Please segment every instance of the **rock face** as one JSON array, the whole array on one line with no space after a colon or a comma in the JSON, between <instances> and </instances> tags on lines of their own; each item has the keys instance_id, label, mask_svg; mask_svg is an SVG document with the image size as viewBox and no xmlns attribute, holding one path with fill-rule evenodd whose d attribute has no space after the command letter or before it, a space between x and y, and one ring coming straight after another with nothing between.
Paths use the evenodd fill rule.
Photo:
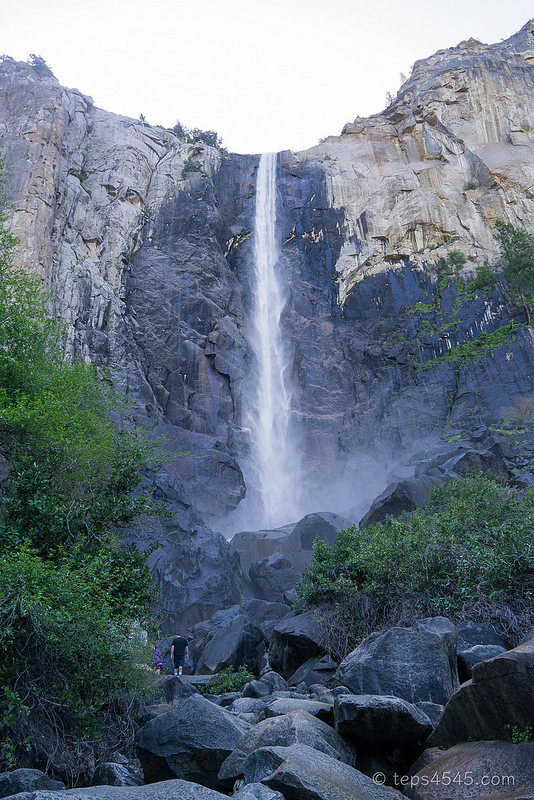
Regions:
<instances>
[{"instance_id":1,"label":"rock face","mask_svg":"<svg viewBox=\"0 0 534 800\"><path fill-rule=\"evenodd\" d=\"M419 62L393 102L382 114L347 125L343 132L302 153L281 153L278 175L279 222L283 244L282 260L291 290L282 321L302 427L308 511L363 506L386 486L386 458L434 438L441 432L494 420L518 398L533 391L534 341L523 310L513 304L501 280L485 292L463 288L477 265L498 260L493 224L499 218L534 231L534 25L532 21L507 41L488 46L471 40ZM201 530L237 506L246 493L241 468L249 445L243 423L244 387L252 350L247 326L257 156L232 155L178 138L173 132L96 109L90 98L8 58L0 63L0 150L12 166L13 229L21 238L20 261L41 272L56 297L55 310L67 323L69 355L94 359L135 402L133 417L165 439L169 460L155 487L179 510L178 534ZM169 575L162 565L188 561L172 546L153 555L153 569L163 589L163 612L174 620L187 610L191 622L212 615L215 605L236 603L240 590L221 569L213 597L201 600L184 580L182 566ZM470 258L458 281L438 276L437 261L457 248ZM180 600L183 586L190 606Z\"/></svg>"},{"instance_id":2,"label":"rock face","mask_svg":"<svg viewBox=\"0 0 534 800\"><path fill-rule=\"evenodd\" d=\"M334 678L337 683L347 687L355 694L392 695L414 704L423 700L444 705L459 685L456 661L456 633L454 625L448 620L438 617L423 620L410 628L393 628L383 633L374 633L367 637L340 665Z\"/></svg>"}]
</instances>

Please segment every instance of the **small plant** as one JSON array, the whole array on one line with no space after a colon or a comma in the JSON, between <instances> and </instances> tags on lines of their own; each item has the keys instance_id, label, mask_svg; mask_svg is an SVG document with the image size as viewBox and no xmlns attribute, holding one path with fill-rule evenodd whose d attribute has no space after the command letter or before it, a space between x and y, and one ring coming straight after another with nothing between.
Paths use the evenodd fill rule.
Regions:
<instances>
[{"instance_id":1,"label":"small plant","mask_svg":"<svg viewBox=\"0 0 534 800\"><path fill-rule=\"evenodd\" d=\"M89 177L84 167L82 167L78 176L79 179L82 184Z\"/></svg>"},{"instance_id":2,"label":"small plant","mask_svg":"<svg viewBox=\"0 0 534 800\"><path fill-rule=\"evenodd\" d=\"M466 191L474 190L478 188L478 184L474 181L470 180L465 183L463 189L464 193Z\"/></svg>"},{"instance_id":3,"label":"small plant","mask_svg":"<svg viewBox=\"0 0 534 800\"><path fill-rule=\"evenodd\" d=\"M512 743L516 744L524 742L528 742L532 737L533 730L531 726L526 726L523 730L518 726L513 726L511 731L511 735Z\"/></svg>"},{"instance_id":4,"label":"small plant","mask_svg":"<svg viewBox=\"0 0 534 800\"><path fill-rule=\"evenodd\" d=\"M189 156L185 161L182 169L181 174L182 179L186 178L190 173L197 172L202 173L203 171L202 164L201 166L200 162Z\"/></svg>"},{"instance_id":5,"label":"small plant","mask_svg":"<svg viewBox=\"0 0 534 800\"><path fill-rule=\"evenodd\" d=\"M249 671L243 664L235 673L230 665L216 674L205 686L199 687L200 693L211 694L223 694L227 692L234 692L241 691L244 686L255 678L254 674Z\"/></svg>"}]
</instances>

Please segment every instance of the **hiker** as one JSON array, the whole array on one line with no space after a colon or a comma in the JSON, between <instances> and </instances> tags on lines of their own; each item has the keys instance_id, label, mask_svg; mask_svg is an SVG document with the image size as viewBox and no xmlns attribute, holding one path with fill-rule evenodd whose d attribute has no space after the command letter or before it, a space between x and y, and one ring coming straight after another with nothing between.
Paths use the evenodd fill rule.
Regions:
<instances>
[{"instance_id":1,"label":"hiker","mask_svg":"<svg viewBox=\"0 0 534 800\"><path fill-rule=\"evenodd\" d=\"M157 675L159 675L163 666L163 658L160 650L158 647L156 642L153 643L152 665Z\"/></svg>"},{"instance_id":2,"label":"hiker","mask_svg":"<svg viewBox=\"0 0 534 800\"><path fill-rule=\"evenodd\" d=\"M174 667L174 676L182 675L185 660L188 656L188 641L179 634L176 634L171 646L171 659L173 659Z\"/></svg>"}]
</instances>

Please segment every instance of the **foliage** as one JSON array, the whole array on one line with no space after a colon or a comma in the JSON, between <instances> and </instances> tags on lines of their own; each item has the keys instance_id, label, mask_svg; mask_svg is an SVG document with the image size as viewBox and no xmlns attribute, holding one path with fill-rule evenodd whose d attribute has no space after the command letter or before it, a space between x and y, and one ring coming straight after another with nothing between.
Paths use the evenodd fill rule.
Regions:
<instances>
[{"instance_id":1,"label":"foliage","mask_svg":"<svg viewBox=\"0 0 534 800\"><path fill-rule=\"evenodd\" d=\"M313 562L300 581L297 591L310 605L337 609L339 617L350 630L351 645L374 630L400 623L411 623L422 616L444 615L456 619L468 617L491 623L512 641L533 622L532 603L534 596L534 498L531 491L521 495L481 474L432 490L426 511L418 510L412 516L388 517L385 522L365 528L352 527L341 532L331 548L317 538L313 546Z\"/></svg>"},{"instance_id":2,"label":"foliage","mask_svg":"<svg viewBox=\"0 0 534 800\"><path fill-rule=\"evenodd\" d=\"M534 299L534 235L530 234L523 230L516 229L512 224L496 221L496 237L506 264L504 275L508 281L514 297L526 303L532 303Z\"/></svg>"},{"instance_id":3,"label":"foliage","mask_svg":"<svg viewBox=\"0 0 534 800\"><path fill-rule=\"evenodd\" d=\"M0 760L6 768L16 766L37 725L47 729L60 751L67 752L93 724L95 711L115 692L136 693L144 670L135 668L134 661L145 661L130 641L133 622L148 626L155 594L146 558L136 547L122 548L116 538L116 527L130 522L139 514L161 510L151 499L135 492L143 468L154 464L158 456L146 439L117 425L126 404L99 380L92 365L68 362L62 357L63 327L50 317L40 280L15 266L14 255L17 241L5 223L7 205L0 191L0 441L9 454L9 483L0 498L0 705Z\"/></svg>"},{"instance_id":4,"label":"foliage","mask_svg":"<svg viewBox=\"0 0 534 800\"><path fill-rule=\"evenodd\" d=\"M5 695L0 700L0 726L3 730L0 760L9 766L16 762L21 742L31 743L34 725L44 721L60 739L61 731L79 735L96 735L95 717L111 696L124 692L151 693L151 670L134 664L148 663L148 651L133 637L129 616L130 608L122 608L116 601L113 588L95 580L95 567L88 573L81 563L79 568L54 564L42 558L30 547L25 546L14 552L4 551L0 556L0 679Z\"/></svg>"},{"instance_id":5,"label":"foliage","mask_svg":"<svg viewBox=\"0 0 534 800\"><path fill-rule=\"evenodd\" d=\"M184 138L189 144L201 143L217 149L222 149L222 138L214 131L206 131L196 128L192 129L188 128L178 121L177 121L171 130L180 138Z\"/></svg>"},{"instance_id":6,"label":"foliage","mask_svg":"<svg viewBox=\"0 0 534 800\"><path fill-rule=\"evenodd\" d=\"M181 173L181 177L184 178L189 174L193 172L198 172L202 174L205 174L201 163L192 157L188 157L185 161Z\"/></svg>"},{"instance_id":7,"label":"foliage","mask_svg":"<svg viewBox=\"0 0 534 800\"><path fill-rule=\"evenodd\" d=\"M235 673L231 666L227 667L216 673L210 681L204 686L198 687L201 693L217 695L229 692L237 692L242 690L244 686L256 677L242 664Z\"/></svg>"},{"instance_id":8,"label":"foliage","mask_svg":"<svg viewBox=\"0 0 534 800\"><path fill-rule=\"evenodd\" d=\"M35 70L40 77L53 77L53 73L49 66L45 60L41 55L32 54L31 53L27 63Z\"/></svg>"},{"instance_id":9,"label":"foliage","mask_svg":"<svg viewBox=\"0 0 534 800\"><path fill-rule=\"evenodd\" d=\"M526 726L523 730L517 726L513 726L511 732L511 739L513 743L519 743L531 741L533 730L531 726Z\"/></svg>"}]
</instances>

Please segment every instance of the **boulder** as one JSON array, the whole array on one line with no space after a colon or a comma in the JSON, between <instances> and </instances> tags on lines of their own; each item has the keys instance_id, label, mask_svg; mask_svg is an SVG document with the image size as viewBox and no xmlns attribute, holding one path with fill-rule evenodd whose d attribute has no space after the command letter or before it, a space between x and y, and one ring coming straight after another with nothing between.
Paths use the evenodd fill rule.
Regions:
<instances>
[{"instance_id":1,"label":"boulder","mask_svg":"<svg viewBox=\"0 0 534 800\"><path fill-rule=\"evenodd\" d=\"M120 787L103 785L99 786L61 791L37 790L9 796L6 800L179 800L222 800L227 800L227 796L198 784L183 780L174 779L143 786L134 786Z\"/></svg>"},{"instance_id":2,"label":"boulder","mask_svg":"<svg viewBox=\"0 0 534 800\"><path fill-rule=\"evenodd\" d=\"M252 620L262 631L268 640L272 631L277 622L291 612L291 607L285 603L279 602L272 602L254 598L245 602L241 608L241 613L249 616Z\"/></svg>"},{"instance_id":3,"label":"boulder","mask_svg":"<svg viewBox=\"0 0 534 800\"><path fill-rule=\"evenodd\" d=\"M253 672L258 673L261 657L265 651L265 641L262 632L249 618L238 613L228 623L218 630L208 643L197 664L197 673L202 674L213 674L228 666L236 670L243 665Z\"/></svg>"},{"instance_id":4,"label":"boulder","mask_svg":"<svg viewBox=\"0 0 534 800\"><path fill-rule=\"evenodd\" d=\"M186 683L183 678L179 678L173 676L162 681L160 688L163 696L167 704L178 704L193 694L199 693L196 687L189 683Z\"/></svg>"},{"instance_id":5,"label":"boulder","mask_svg":"<svg viewBox=\"0 0 534 800\"><path fill-rule=\"evenodd\" d=\"M139 770L127 764L120 764L112 762L107 762L98 766L93 775L91 782L93 786L101 785L116 786L141 786L145 783Z\"/></svg>"},{"instance_id":6,"label":"boulder","mask_svg":"<svg viewBox=\"0 0 534 800\"><path fill-rule=\"evenodd\" d=\"M426 714L412 704L397 697L368 695L342 695L336 698L334 707L335 729L341 734L357 741L362 740L366 742L379 745L396 746L425 740L432 730L432 724Z\"/></svg>"},{"instance_id":7,"label":"boulder","mask_svg":"<svg viewBox=\"0 0 534 800\"><path fill-rule=\"evenodd\" d=\"M230 754L250 726L229 712L199 695L194 695L182 702L177 709L152 720L136 733L137 753L142 766L145 779L148 783L178 777L213 788L217 785L217 773L222 763Z\"/></svg>"},{"instance_id":8,"label":"boulder","mask_svg":"<svg viewBox=\"0 0 534 800\"><path fill-rule=\"evenodd\" d=\"M255 680L246 684L243 688L242 693L241 693L243 697L258 698L265 697L271 693L270 687L266 685L267 684L260 680Z\"/></svg>"},{"instance_id":9,"label":"boulder","mask_svg":"<svg viewBox=\"0 0 534 800\"><path fill-rule=\"evenodd\" d=\"M498 645L490 645L480 644L458 653L458 669L460 682L462 683L470 679L472 675L472 670L474 666L482 661L488 660L499 654L506 652L506 648Z\"/></svg>"},{"instance_id":10,"label":"boulder","mask_svg":"<svg viewBox=\"0 0 534 800\"><path fill-rule=\"evenodd\" d=\"M302 699L291 697L285 697L273 700L266 704L264 708L264 712L265 717L272 717L289 714L295 711L302 710L313 716L328 723L332 722L333 714L333 705L309 699Z\"/></svg>"},{"instance_id":11,"label":"boulder","mask_svg":"<svg viewBox=\"0 0 534 800\"><path fill-rule=\"evenodd\" d=\"M421 701L415 704L423 713L427 715L431 722L434 728L443 713L444 709L444 705L434 703L426 701Z\"/></svg>"},{"instance_id":12,"label":"boulder","mask_svg":"<svg viewBox=\"0 0 534 800\"><path fill-rule=\"evenodd\" d=\"M429 746L450 746L469 739L478 740L494 740L509 735L515 727L520 732L532 727L534 716L534 638L527 642L509 651L477 664L473 668L472 679L462 685L452 696L448 702L441 718L428 741Z\"/></svg>"},{"instance_id":13,"label":"boulder","mask_svg":"<svg viewBox=\"0 0 534 800\"><path fill-rule=\"evenodd\" d=\"M243 774L243 763L248 756L260 747L275 746L286 747L295 743L301 743L354 767L356 759L356 750L328 725L306 712L299 710L284 715L266 719L258 724L241 739L236 748L223 764L219 772L219 779L231 783Z\"/></svg>"},{"instance_id":14,"label":"boulder","mask_svg":"<svg viewBox=\"0 0 534 800\"><path fill-rule=\"evenodd\" d=\"M232 796L234 800L285 800L282 794L260 783L254 783L243 786L236 792L234 792Z\"/></svg>"},{"instance_id":15,"label":"boulder","mask_svg":"<svg viewBox=\"0 0 534 800\"><path fill-rule=\"evenodd\" d=\"M470 621L466 621L461 623L457 627L457 650L458 654L475 646L480 645L492 645L507 648L503 639L495 630L492 625Z\"/></svg>"},{"instance_id":16,"label":"boulder","mask_svg":"<svg viewBox=\"0 0 534 800\"><path fill-rule=\"evenodd\" d=\"M310 659L324 654L324 648L321 643L321 631L318 623L310 613L304 613L285 618L274 627L269 649L269 657L272 668L283 676L287 678L293 674L297 668Z\"/></svg>"},{"instance_id":17,"label":"boulder","mask_svg":"<svg viewBox=\"0 0 534 800\"><path fill-rule=\"evenodd\" d=\"M351 523L347 519L331 512L318 512L308 514L299 521L285 540L281 541L278 550L287 557L300 573L306 567L310 566L312 561L312 549L314 540L318 538L325 542L328 546L332 545L340 531L349 527Z\"/></svg>"},{"instance_id":18,"label":"boulder","mask_svg":"<svg viewBox=\"0 0 534 800\"><path fill-rule=\"evenodd\" d=\"M289 559L281 553L275 552L262 561L253 563L249 570L250 583L255 597L268 601L284 603L287 595L297 585L301 573L294 566Z\"/></svg>"},{"instance_id":19,"label":"boulder","mask_svg":"<svg viewBox=\"0 0 534 800\"><path fill-rule=\"evenodd\" d=\"M429 764L410 777L404 788L404 794L413 800L464 800L491 797L495 800L507 798L523 798L534 796L534 743L513 744L508 742L496 741L482 742L478 741L458 744L431 760Z\"/></svg>"},{"instance_id":20,"label":"boulder","mask_svg":"<svg viewBox=\"0 0 534 800\"><path fill-rule=\"evenodd\" d=\"M287 691L289 687L287 681L283 677L273 670L269 670L261 675L261 681L268 686L271 692L280 691Z\"/></svg>"},{"instance_id":21,"label":"boulder","mask_svg":"<svg viewBox=\"0 0 534 800\"><path fill-rule=\"evenodd\" d=\"M64 783L52 779L45 773L37 769L21 768L13 771L0 773L0 798L2 798L22 792L30 792L38 790L44 790L57 791L65 788Z\"/></svg>"},{"instance_id":22,"label":"boulder","mask_svg":"<svg viewBox=\"0 0 534 800\"><path fill-rule=\"evenodd\" d=\"M398 516L404 512L411 512L419 508L423 508L426 504L430 490L434 485L438 485L444 482L440 477L425 475L391 483L374 501L369 510L361 520L359 524L363 527L384 521L387 516Z\"/></svg>"},{"instance_id":23,"label":"boulder","mask_svg":"<svg viewBox=\"0 0 534 800\"><path fill-rule=\"evenodd\" d=\"M243 769L246 783L259 782L281 792L286 800L400 800L403 796L395 790L378 784L352 767L305 745L298 743L285 747L263 747L255 751L244 760Z\"/></svg>"},{"instance_id":24,"label":"boulder","mask_svg":"<svg viewBox=\"0 0 534 800\"><path fill-rule=\"evenodd\" d=\"M333 676L337 668L338 663L332 660L327 654L310 659L299 667L294 674L290 677L288 682L290 686L296 686L303 681L309 687L314 684L320 684L324 686Z\"/></svg>"},{"instance_id":25,"label":"boulder","mask_svg":"<svg viewBox=\"0 0 534 800\"><path fill-rule=\"evenodd\" d=\"M459 684L456 659L456 627L446 618L437 617L423 620L408 628L393 628L383 633L373 633L348 655L340 665L334 677L334 681L347 687L355 694L392 695L414 704L420 701L428 701L444 705Z\"/></svg>"},{"instance_id":26,"label":"boulder","mask_svg":"<svg viewBox=\"0 0 534 800\"><path fill-rule=\"evenodd\" d=\"M252 531L242 531L234 535L229 543L239 555L240 562L242 571L247 575L252 563L262 561L278 550L280 543L286 539L296 525L290 524L275 529Z\"/></svg>"}]
</instances>

